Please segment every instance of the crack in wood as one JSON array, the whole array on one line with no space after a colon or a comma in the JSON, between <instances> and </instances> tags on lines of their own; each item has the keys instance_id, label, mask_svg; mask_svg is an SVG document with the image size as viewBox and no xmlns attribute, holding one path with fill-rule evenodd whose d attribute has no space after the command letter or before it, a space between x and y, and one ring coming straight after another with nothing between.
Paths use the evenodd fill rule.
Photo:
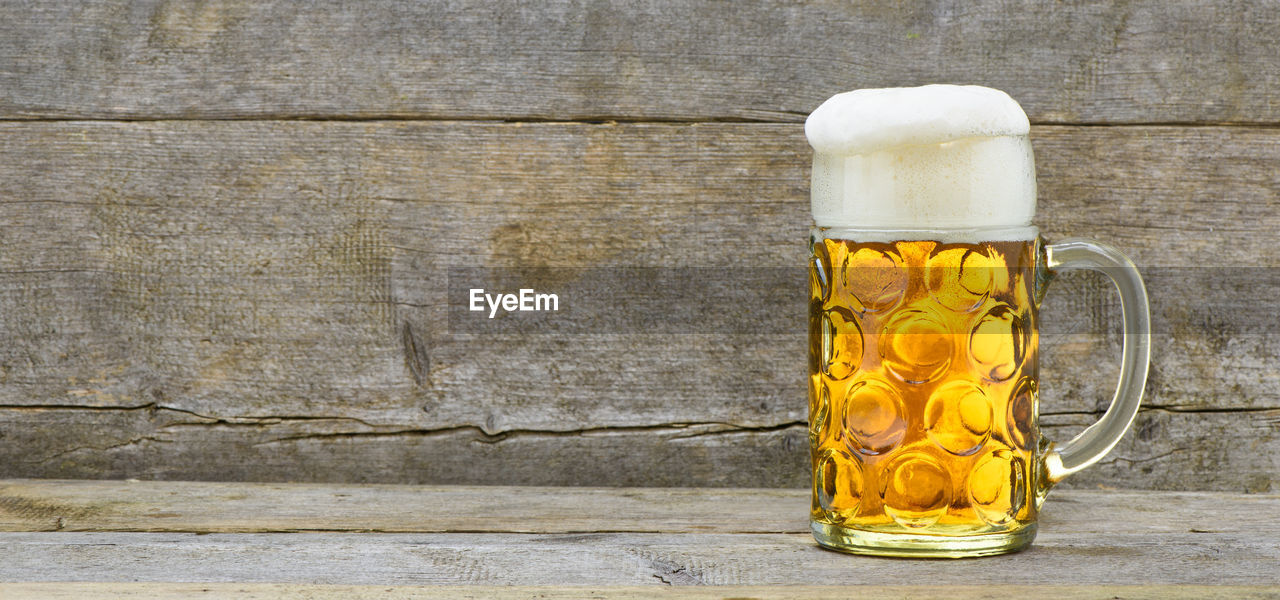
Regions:
<instances>
[{"instance_id":1,"label":"crack in wood","mask_svg":"<svg viewBox=\"0 0 1280 600\"><path fill-rule=\"evenodd\" d=\"M1132 465L1143 463L1156 461L1178 453L1187 451L1189 449L1182 447L1178 447L1168 452L1150 457L1138 459L1132 459L1120 456L1116 456L1102 461L1105 463L1110 463L1123 462Z\"/></svg>"},{"instance_id":2,"label":"crack in wood","mask_svg":"<svg viewBox=\"0 0 1280 600\"><path fill-rule=\"evenodd\" d=\"M69 405L65 404L14 404L0 405L0 410L47 410L103 412L126 412L143 411L155 413L165 411L190 415L206 421L202 422L181 422L165 424L160 428L187 425L249 426L268 425L283 422L306 421L351 421L371 428L385 427L357 417L322 415L275 415L259 416L255 415L215 416L207 415L186 409L154 403L148 403L139 405L117 406Z\"/></svg>"},{"instance_id":3,"label":"crack in wood","mask_svg":"<svg viewBox=\"0 0 1280 600\"><path fill-rule=\"evenodd\" d=\"M715 422L668 423L626 426L602 426L560 430L540 429L510 429L491 433L483 427L475 425L462 425L433 428L416 428L387 431L341 432L308 433L276 438L255 443L254 446L318 439L360 439L394 437L421 437L470 433L476 437L472 441L489 444L498 443L514 437L574 437L598 434L622 434L640 432L678 432L699 427L723 428L682 435L675 435L667 439L675 440L706 436L785 431L792 428L807 427L807 421L790 421L772 425L754 426Z\"/></svg>"},{"instance_id":4,"label":"crack in wood","mask_svg":"<svg viewBox=\"0 0 1280 600\"><path fill-rule=\"evenodd\" d=\"M402 327L401 341L404 348L406 365L415 383L420 387L431 387L430 374L431 362L427 343L418 334L409 321L405 321Z\"/></svg>"},{"instance_id":5,"label":"crack in wood","mask_svg":"<svg viewBox=\"0 0 1280 600\"><path fill-rule=\"evenodd\" d=\"M1161 412L1185 414L1218 414L1241 413L1263 413L1280 411L1278 407L1182 407L1175 405L1142 405L1139 410L1140 414L1144 412ZM1040 417L1053 416L1087 416L1100 417L1105 413L1105 409L1097 409L1093 410L1039 411Z\"/></svg>"},{"instance_id":6,"label":"crack in wood","mask_svg":"<svg viewBox=\"0 0 1280 600\"><path fill-rule=\"evenodd\" d=\"M371 428L386 427L357 417L330 415L249 415L217 416L205 415L186 409L152 403L142 405L106 406L63 404L0 404L0 410L16 410L114 411L119 412L142 411L167 411L188 414L208 421L208 423L177 423L169 425L252 425L294 421L352 421ZM1257 407L1205 407L1169 405L1145 405L1140 406L1140 412L1164 412L1186 414L1264 413L1280 411L1280 407L1267 406ZM715 421L655 424L651 427L675 427L705 425L724 425L747 431L772 431L806 423L799 420L772 425L751 426ZM1040 416L1101 416L1106 409L1088 410L1040 410ZM585 428L572 431L588 431L616 429L616 427L605 426L597 428ZM645 425L636 427L646 428L651 426ZM532 430L549 432L555 430Z\"/></svg>"},{"instance_id":7,"label":"crack in wood","mask_svg":"<svg viewBox=\"0 0 1280 600\"><path fill-rule=\"evenodd\" d=\"M111 444L104 446L78 446L57 452L49 456L43 458L27 461L38 464L46 464L67 455L82 451L106 452L120 448L126 447L145 442L166 443L171 443L174 441L165 439L152 435L142 435L133 437L121 442Z\"/></svg>"}]
</instances>

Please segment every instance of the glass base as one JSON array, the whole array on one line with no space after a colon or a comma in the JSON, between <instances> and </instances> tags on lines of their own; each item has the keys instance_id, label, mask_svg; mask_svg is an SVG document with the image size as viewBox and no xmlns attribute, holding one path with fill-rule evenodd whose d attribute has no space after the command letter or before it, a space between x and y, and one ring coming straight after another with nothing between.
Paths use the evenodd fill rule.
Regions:
<instances>
[{"instance_id":1,"label":"glass base","mask_svg":"<svg viewBox=\"0 0 1280 600\"><path fill-rule=\"evenodd\" d=\"M877 532L853 529L811 521L812 534L821 546L838 551L856 554L884 556L962 558L995 555L1016 552L1024 549L1030 545L1036 534L1037 526L1033 523L1016 531L965 536L943 536Z\"/></svg>"}]
</instances>

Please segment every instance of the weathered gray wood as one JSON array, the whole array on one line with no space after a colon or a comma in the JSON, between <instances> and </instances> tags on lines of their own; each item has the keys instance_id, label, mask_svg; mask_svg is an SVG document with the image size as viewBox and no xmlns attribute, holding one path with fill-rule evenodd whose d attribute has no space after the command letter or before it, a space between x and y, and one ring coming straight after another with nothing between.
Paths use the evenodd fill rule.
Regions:
<instances>
[{"instance_id":1,"label":"weathered gray wood","mask_svg":"<svg viewBox=\"0 0 1280 600\"><path fill-rule=\"evenodd\" d=\"M545 533L618 532L723 533L793 533L807 531L808 497L799 490L767 489L647 488L582 488L483 486L326 485L192 482L0 480L0 531L107 531L232 532L359 531L378 532L512 532ZM1170 496L1176 506L1216 501L1217 495L1185 493ZM1265 506L1270 498L1258 495L1256 501Z\"/></svg>"},{"instance_id":2,"label":"weathered gray wood","mask_svg":"<svg viewBox=\"0 0 1280 600\"><path fill-rule=\"evenodd\" d=\"M646 600L650 598L671 598L689 600L726 600L737 598L784 600L845 600L851 592L846 586L799 585L795 586L684 586L662 588L649 587L521 586L371 586L288 584L168 583L0 583L0 594L32 600L78 600L89 597L106 599L151 600L179 598L234 598L238 600L278 599L341 600L387 599L510 600L536 598L542 600L578 600L582 598L622 600ZM1095 600L1099 598L1118 600L1259 600L1277 597L1273 586L1216 585L1206 586L1173 585L1051 586L1006 585L922 586L878 586L858 585L857 598L871 600L917 600L944 597L960 600L994 600L1002 598L1050 597L1063 600Z\"/></svg>"},{"instance_id":3,"label":"weathered gray wood","mask_svg":"<svg viewBox=\"0 0 1280 600\"><path fill-rule=\"evenodd\" d=\"M809 490L783 489L632 488L570 488L481 486L328 485L195 482L0 480L0 531L109 531L231 533L320 531L333 532L531 533L548 534L621 532L650 533L808 533ZM1054 489L1042 515L1043 530L1088 534L1250 533L1269 538L1280 538L1280 523L1273 519L1231 519L1223 514L1280 514L1280 495L1243 495L1206 492L1160 492Z\"/></svg>"},{"instance_id":4,"label":"weathered gray wood","mask_svg":"<svg viewBox=\"0 0 1280 600\"><path fill-rule=\"evenodd\" d=\"M599 427L575 431L511 431L492 436L467 426L426 429L393 426L367 427L341 419L253 419L221 424L214 420L195 420L171 410L12 409L4 410L6 471L14 476L73 476L89 478L119 478L274 481L491 484L530 485L562 484L807 486L809 479L806 429L802 424L762 431L714 425ZM1142 411L1131 434L1101 463L1067 480L1066 486L1094 487L1098 485L1162 489L1219 489L1256 492L1275 491L1280 470L1280 442L1275 434L1276 411L1159 412ZM1084 429L1097 414L1042 415L1045 435L1060 442Z\"/></svg>"},{"instance_id":5,"label":"weathered gray wood","mask_svg":"<svg viewBox=\"0 0 1280 600\"><path fill-rule=\"evenodd\" d=\"M781 2L722 3L676 0L598 4L558 1L520 7L485 1L422 3L403 0L358 7L344 2L78 2L7 3L0 8L0 116L73 118L398 117L577 119L586 118L799 120L832 93L853 88L943 82L986 84L1010 91L1038 122L1278 122L1280 110L1271 99L1280 79L1271 41L1280 36L1280 18L1267 4L1139 1L1043 4L987 1L948 5Z\"/></svg>"},{"instance_id":6,"label":"weathered gray wood","mask_svg":"<svg viewBox=\"0 0 1280 600\"><path fill-rule=\"evenodd\" d=\"M1142 412L1135 422L1134 428L1111 454L1092 467L1068 479L1069 485L1079 487L1105 486L1136 487L1147 489L1220 489L1247 492L1275 491L1280 484L1280 442L1276 438L1280 411L1170 411L1157 409ZM1050 416L1044 419L1043 430L1050 439L1061 442L1082 431L1096 420L1098 414Z\"/></svg>"},{"instance_id":7,"label":"weathered gray wood","mask_svg":"<svg viewBox=\"0 0 1280 600\"><path fill-rule=\"evenodd\" d=\"M613 489L480 487L336 486L141 482L5 481L0 492L0 548L10 559L0 566L3 581L174 581L209 581L419 585L426 584L549 585L670 585L849 584L891 586L915 582L1014 585L1225 583L1275 586L1278 573L1262 567L1280 557L1280 524L1260 516L1280 511L1280 495L1063 490L1055 493L1043 512L1041 536L1031 551L977 562L888 561L850 557L816 549L805 530L806 492L798 490ZM230 531L421 531L435 534L225 534ZM92 530L159 530L196 532L205 535L96 533ZM887 594L927 594L931 588L883 590ZM21 533L50 525L62 529L55 533ZM850 568L871 561L876 568Z\"/></svg>"},{"instance_id":8,"label":"weathered gray wood","mask_svg":"<svg viewBox=\"0 0 1280 600\"><path fill-rule=\"evenodd\" d=\"M935 596L942 585L961 598L1024 596L1083 597L1214 597L1210 590L1168 584L1232 584L1243 598L1275 592L1280 576L1271 566L1280 558L1280 523L1265 517L1280 511L1280 496L1215 493L1064 490L1054 492L1042 513L1040 537L1028 552L974 561L908 561L855 557L818 549L806 530L807 492L801 490L355 486L9 480L0 482L0 582L161 582L113 588L110 593L142 598L189 589L172 582L234 582L245 589L216 584L204 591L216 597L234 592L333 595L347 590L324 587L264 586L253 584L605 586L591 591L606 597L636 597L643 590L616 586L785 585L760 592L723 587L710 596L828 597L835 588L790 588L817 584L870 586L871 597L914 598ZM33 586L5 584L0 591L26 597L57 597L106 589L92 584ZM452 598L487 593L491 588L458 588ZM588 588L535 590L552 598ZM170 529L167 533L100 531ZM351 588L351 598L369 591ZM28 532L52 526L60 531Z\"/></svg>"},{"instance_id":9,"label":"weathered gray wood","mask_svg":"<svg viewBox=\"0 0 1280 600\"><path fill-rule=\"evenodd\" d=\"M444 296L449 267L799 265L807 232L807 151L797 125L697 124L565 124L232 122L8 123L0 125L0 248L0 433L0 467L7 476L109 477L530 484L805 485L802 308L796 296L794 333L760 335L619 333L494 336L451 333ZM1260 167L1280 160L1280 134L1268 128L1036 127L1042 198L1040 221L1047 236L1088 235L1115 242L1144 266L1280 266L1273 233L1280 229L1280 172ZM1161 331L1144 419L1110 464L1076 477L1074 485L1267 491L1276 489L1279 336L1241 334L1242 323L1205 318L1176 273L1150 289ZM1116 339L1099 326L1115 315L1102 281L1081 276L1054 285L1042 318L1080 324L1084 332L1044 336L1042 413L1055 440L1088 424L1111 392Z\"/></svg>"},{"instance_id":10,"label":"weathered gray wood","mask_svg":"<svg viewBox=\"0 0 1280 600\"><path fill-rule=\"evenodd\" d=\"M181 581L422 585L561 585L570 580L576 585L768 585L780 584L891 585L918 583L1075 585L1080 584L1193 584L1280 585L1274 566L1280 559L1280 543L1251 534L1075 534L1044 531L1028 552L976 561L907 561L856 557L820 549L809 534L663 534L641 533L544 535L494 534L415 534L289 533L263 534L96 533L0 533L0 549L7 558L0 566L0 579L8 581Z\"/></svg>"}]
</instances>

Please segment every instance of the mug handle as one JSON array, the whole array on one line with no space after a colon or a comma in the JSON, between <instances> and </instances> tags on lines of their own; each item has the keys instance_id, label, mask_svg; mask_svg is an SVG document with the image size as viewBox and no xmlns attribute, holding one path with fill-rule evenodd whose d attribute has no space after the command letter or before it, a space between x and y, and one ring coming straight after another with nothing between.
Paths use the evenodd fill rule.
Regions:
<instances>
[{"instance_id":1,"label":"mug handle","mask_svg":"<svg viewBox=\"0 0 1280 600\"><path fill-rule=\"evenodd\" d=\"M1046 283L1059 271L1086 269L1102 272L1109 277L1118 290L1121 304L1123 338L1122 361L1117 387L1109 408L1097 422L1058 448L1050 447L1043 460L1046 478L1052 484L1097 462L1115 446L1130 427L1137 415L1149 369L1151 340L1150 333L1150 311L1144 283L1134 263L1116 248L1096 241L1072 238L1044 246L1045 278L1039 278Z\"/></svg>"}]
</instances>

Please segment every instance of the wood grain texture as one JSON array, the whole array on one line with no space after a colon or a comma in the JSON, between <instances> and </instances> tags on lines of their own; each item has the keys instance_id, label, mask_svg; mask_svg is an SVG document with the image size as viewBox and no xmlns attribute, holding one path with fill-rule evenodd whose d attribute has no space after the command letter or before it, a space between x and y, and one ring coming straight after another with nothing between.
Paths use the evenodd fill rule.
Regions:
<instances>
[{"instance_id":1,"label":"wood grain texture","mask_svg":"<svg viewBox=\"0 0 1280 600\"><path fill-rule=\"evenodd\" d=\"M616 533L548 535L492 534L398 534L312 533L239 534L37 532L0 534L0 548L8 558L0 566L0 579L8 581L155 581L392 585L562 585L567 580L579 585L788 585L822 583L834 585L900 585L906 582L936 582L1057 585L1134 583L1280 585L1273 566L1280 558L1280 544L1251 534L1205 534L1125 535L1102 533L1085 536L1044 531L1027 552L979 561L908 561L853 557L819 548L809 534L684 534Z\"/></svg>"},{"instance_id":2,"label":"wood grain texture","mask_svg":"<svg viewBox=\"0 0 1280 600\"><path fill-rule=\"evenodd\" d=\"M0 582L0 592L55 598L109 588L72 582L131 582L109 593L141 598L193 589L215 598L230 593L331 596L347 591L360 598L370 590L321 587L334 585L423 586L552 586L545 589L506 589L496 597L559 597L575 593L627 598L643 596L643 591L694 586L775 586L768 589L705 588L690 597L828 597L835 587L794 588L790 586L866 585L872 597L908 598L933 597L944 587L960 598L995 598L1009 595L1066 597L1209 597L1229 591L1248 597L1275 591L1280 575L1268 567L1280 558L1280 523L1261 517L1280 510L1280 495L1100 490L1057 490L1045 505L1036 544L1022 553L973 561L928 561L855 557L818 549L807 529L807 492L802 490L308 485L0 480ZM486 587L450 587L456 598L491 591ZM178 582L224 582L207 588L186 588ZM59 585L17 585L13 582L69 582ZM1212 590L1180 585L1242 586ZM437 593L405 588L392 594Z\"/></svg>"},{"instance_id":3,"label":"wood grain texture","mask_svg":"<svg viewBox=\"0 0 1280 600\"><path fill-rule=\"evenodd\" d=\"M170 410L149 408L121 411L13 408L5 410L6 470L16 476L104 478L185 479L221 481L276 481L540 485L573 484L759 486L808 486L807 428L801 424L766 430L712 424L617 427L602 426L566 431L512 430L489 436L474 426L449 426L434 430L392 426L367 428L342 419L270 418L221 423L214 419L192 420ZM1275 436L1276 411L1144 411L1138 417L1134 429L1104 461L1068 480L1066 486L1122 486L1153 489L1219 489L1253 492L1275 491L1280 445ZM1042 416L1042 429L1051 440L1065 440L1096 420L1096 414L1088 412Z\"/></svg>"},{"instance_id":4,"label":"wood grain texture","mask_svg":"<svg viewBox=\"0 0 1280 600\"><path fill-rule=\"evenodd\" d=\"M365 532L584 533L617 532L726 533L796 533L808 531L807 515L809 498L798 490L768 489L642 488L584 488L484 486L335 485L192 482L11 480L0 482L0 531L134 531L212 533L331 531ZM1196 513L1199 503L1215 501L1218 495L1205 493L1170 494L1174 504ZM1275 499L1262 495L1247 497L1262 507ZM1097 492L1072 492L1089 496Z\"/></svg>"},{"instance_id":5,"label":"wood grain texture","mask_svg":"<svg viewBox=\"0 0 1280 600\"><path fill-rule=\"evenodd\" d=\"M805 486L802 306L797 295L794 333L760 335L603 333L510 336L460 334L449 330L445 292L449 267L802 265L807 228L807 154L799 126L758 124L519 124L440 122L159 122L0 123L0 245L0 431L0 467L7 476L450 483ZM1273 233L1280 229L1280 173L1260 167L1280 160L1280 133L1271 128L1055 127L1034 129L1043 203L1038 220L1047 236L1087 235L1114 242L1144 266L1173 269L1150 287L1161 337L1140 425L1105 465L1073 478L1073 485L1273 492L1277 487L1278 336L1248 332L1249 320L1226 310L1207 319L1179 265L1280 267ZM1116 310L1101 280L1073 275L1056 284L1041 316L1067 325L1043 341L1043 414L1051 437L1061 440L1096 418L1113 385Z\"/></svg>"},{"instance_id":6,"label":"wood grain texture","mask_svg":"<svg viewBox=\"0 0 1280 600\"><path fill-rule=\"evenodd\" d=\"M1280 123L1280 107L1272 99L1280 78L1272 41L1280 36L1280 17L1267 3L1134 0L1115 2L1056 3L984 1L942 5L872 4L828 1L719 3L685 0L597 3L558 1L519 6L487 1L424 3L400 0L359 7L344 2L82 2L64 1L0 5L0 118L422 118L716 120L799 121L829 95L847 89L940 82L984 84L1009 91L1040 123Z\"/></svg>"},{"instance_id":7,"label":"wood grain texture","mask_svg":"<svg viewBox=\"0 0 1280 600\"><path fill-rule=\"evenodd\" d=\"M111 600L154 600L184 598L235 598L239 600L292 599L318 600L413 599L479 600L578 600L582 599L641 600L652 598L699 600L767 599L772 600L843 600L849 598L849 588L842 586L799 585L795 586L713 586L645 587L616 586L602 587L578 586L366 586L298 584L162 583L0 583L0 594L32 600L78 600L89 597ZM958 600L997 600L1005 598L1044 596L1064 600L1179 600L1258 600L1276 598L1276 591L1270 586L1215 585L1207 586L1179 585L1048 586L1010 585L912 586L877 586L860 585L857 590L858 598L870 600L928 600L944 596Z\"/></svg>"},{"instance_id":8,"label":"wood grain texture","mask_svg":"<svg viewBox=\"0 0 1280 600\"><path fill-rule=\"evenodd\" d=\"M0 480L0 531L107 531L211 533L330 532L415 533L519 533L542 534L613 533L808 533L809 490L744 488L592 488L580 487L349 485L59 480ZM1280 495L1064 489L1053 491L1041 515L1042 529L1086 535L1106 533L1159 535L1184 533L1253 534L1265 538L1280 538L1280 524L1271 519L1223 518L1235 514L1271 514L1280 511Z\"/></svg>"}]
</instances>

